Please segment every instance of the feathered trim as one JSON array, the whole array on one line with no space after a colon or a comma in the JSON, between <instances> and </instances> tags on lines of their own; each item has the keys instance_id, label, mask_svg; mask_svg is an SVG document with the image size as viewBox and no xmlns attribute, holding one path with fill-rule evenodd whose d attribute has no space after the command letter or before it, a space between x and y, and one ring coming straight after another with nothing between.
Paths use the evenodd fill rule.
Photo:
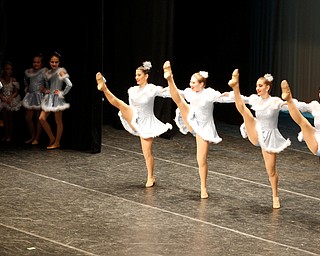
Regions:
<instances>
[{"instance_id":1,"label":"feathered trim","mask_svg":"<svg viewBox=\"0 0 320 256\"><path fill-rule=\"evenodd\" d=\"M44 105L41 106L42 110L46 112L53 112L62 111L66 109L70 108L70 104L68 103L63 104L65 105L54 107L48 107Z\"/></svg>"}]
</instances>

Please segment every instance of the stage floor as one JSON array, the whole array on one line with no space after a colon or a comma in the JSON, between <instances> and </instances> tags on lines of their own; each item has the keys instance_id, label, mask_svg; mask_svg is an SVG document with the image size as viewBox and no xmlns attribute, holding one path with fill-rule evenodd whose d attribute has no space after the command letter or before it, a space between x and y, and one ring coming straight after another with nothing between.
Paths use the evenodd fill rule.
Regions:
<instances>
[{"instance_id":1,"label":"stage floor","mask_svg":"<svg viewBox=\"0 0 320 256\"><path fill-rule=\"evenodd\" d=\"M1 142L0 165L1 178L0 183L0 256L37 255L57 255L61 256L86 255L136 256L183 255L208 256L219 255L320 255L320 167L319 158L311 154L303 143L297 142L296 136L297 128L287 117L283 117L280 126L285 136L290 136L293 145L278 155L280 209L272 209L272 196L260 149L241 137L238 126L216 121L217 129L223 141L217 145L211 144L209 151L208 199L200 199L200 187L196 159L195 137L178 133L170 139L156 138L154 144L156 186L145 189L146 170L139 139L124 130L119 130L107 125L103 126L102 153L93 154L66 149L48 150L42 146L28 146Z\"/></svg>"}]
</instances>

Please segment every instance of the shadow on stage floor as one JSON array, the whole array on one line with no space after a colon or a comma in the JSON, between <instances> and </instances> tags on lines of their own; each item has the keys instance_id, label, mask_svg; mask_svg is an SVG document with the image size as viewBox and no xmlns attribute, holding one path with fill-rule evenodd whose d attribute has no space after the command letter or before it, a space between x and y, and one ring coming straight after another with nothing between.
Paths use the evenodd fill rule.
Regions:
<instances>
[{"instance_id":1,"label":"shadow on stage floor","mask_svg":"<svg viewBox=\"0 0 320 256\"><path fill-rule=\"evenodd\" d=\"M196 157L195 139L190 135L177 134L170 139L156 138L154 144L156 186L147 189L143 186L146 181L146 170L138 138L129 134L124 130L118 130L108 126L103 126L102 153L93 154L64 149L48 150L42 146L31 146L1 143L0 168L1 177L0 186L1 195L0 200L0 255L68 255L128 255L132 256L181 255L320 255L320 168L319 159L308 151L304 143L297 142L296 135L298 130L287 115L281 118L280 128L285 136L289 136L293 145L278 155L277 164L280 179L279 186L281 208L276 210L272 209L272 195L260 150L241 137L238 126L217 122L217 130L223 141L216 145L210 144L208 162L209 166L208 185L209 199L201 199Z\"/></svg>"}]
</instances>

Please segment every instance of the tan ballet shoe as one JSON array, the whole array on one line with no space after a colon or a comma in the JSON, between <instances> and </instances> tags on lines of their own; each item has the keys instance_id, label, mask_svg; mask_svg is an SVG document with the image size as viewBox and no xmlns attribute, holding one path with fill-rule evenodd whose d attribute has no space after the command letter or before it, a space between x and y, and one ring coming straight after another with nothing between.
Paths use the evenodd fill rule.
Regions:
<instances>
[{"instance_id":1,"label":"tan ballet shoe","mask_svg":"<svg viewBox=\"0 0 320 256\"><path fill-rule=\"evenodd\" d=\"M201 189L201 199L207 199L208 198L208 194L206 189Z\"/></svg>"},{"instance_id":2,"label":"tan ballet shoe","mask_svg":"<svg viewBox=\"0 0 320 256\"><path fill-rule=\"evenodd\" d=\"M149 178L148 179L145 186L148 188L149 187L153 187L155 184L155 178L153 177Z\"/></svg>"},{"instance_id":3,"label":"tan ballet shoe","mask_svg":"<svg viewBox=\"0 0 320 256\"><path fill-rule=\"evenodd\" d=\"M228 85L233 88L234 87L239 86L239 73L238 69L235 69L232 74L232 78L233 79L229 80Z\"/></svg>"},{"instance_id":4,"label":"tan ballet shoe","mask_svg":"<svg viewBox=\"0 0 320 256\"><path fill-rule=\"evenodd\" d=\"M34 139L31 144L34 145L38 145L39 143L37 139Z\"/></svg>"},{"instance_id":5,"label":"tan ballet shoe","mask_svg":"<svg viewBox=\"0 0 320 256\"><path fill-rule=\"evenodd\" d=\"M280 207L280 202L279 197L273 197L273 208L275 209L279 209Z\"/></svg>"},{"instance_id":6,"label":"tan ballet shoe","mask_svg":"<svg viewBox=\"0 0 320 256\"><path fill-rule=\"evenodd\" d=\"M172 73L170 61L166 61L163 66L164 74L164 78L167 79L171 77L172 77Z\"/></svg>"},{"instance_id":7,"label":"tan ballet shoe","mask_svg":"<svg viewBox=\"0 0 320 256\"><path fill-rule=\"evenodd\" d=\"M99 71L96 75L97 87L97 88L99 91L103 91L106 87L105 81L106 81L103 76Z\"/></svg>"},{"instance_id":8,"label":"tan ballet shoe","mask_svg":"<svg viewBox=\"0 0 320 256\"><path fill-rule=\"evenodd\" d=\"M60 148L60 144L58 143L53 143L53 144L48 146L47 149L56 149Z\"/></svg>"},{"instance_id":9,"label":"tan ballet shoe","mask_svg":"<svg viewBox=\"0 0 320 256\"><path fill-rule=\"evenodd\" d=\"M291 99L292 97L289 85L287 81L285 80L284 79L281 83L281 87L282 91L281 97L283 100L287 100L286 101Z\"/></svg>"},{"instance_id":10,"label":"tan ballet shoe","mask_svg":"<svg viewBox=\"0 0 320 256\"><path fill-rule=\"evenodd\" d=\"M48 147L52 146L55 142L55 137L54 137L50 139L50 143L49 143Z\"/></svg>"},{"instance_id":11,"label":"tan ballet shoe","mask_svg":"<svg viewBox=\"0 0 320 256\"><path fill-rule=\"evenodd\" d=\"M23 143L28 144L34 141L34 138L31 138Z\"/></svg>"}]
</instances>

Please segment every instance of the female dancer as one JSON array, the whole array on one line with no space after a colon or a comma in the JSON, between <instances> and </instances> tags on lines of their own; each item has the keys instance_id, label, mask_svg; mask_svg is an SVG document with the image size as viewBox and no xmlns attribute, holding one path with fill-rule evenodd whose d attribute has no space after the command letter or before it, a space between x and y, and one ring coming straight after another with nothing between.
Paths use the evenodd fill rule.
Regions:
<instances>
[{"instance_id":1,"label":"female dancer","mask_svg":"<svg viewBox=\"0 0 320 256\"><path fill-rule=\"evenodd\" d=\"M153 84L148 82L149 74L152 66L150 61L145 61L142 66L138 67L135 72L135 78L138 85L130 87L128 91L129 97L129 105L115 96L108 88L106 84L106 81L100 72L96 73L97 86L98 90L103 91L106 98L113 106L119 109L119 116L124 127L128 132L136 136L139 136L144 157L147 169L147 181L145 185L147 187L151 187L155 185L154 166L154 160L152 152L152 146L154 138L164 133L169 129L173 129L170 123L164 123L157 119L153 111L155 98L156 96L167 97L171 97L168 89Z\"/></svg>"},{"instance_id":2,"label":"female dancer","mask_svg":"<svg viewBox=\"0 0 320 256\"><path fill-rule=\"evenodd\" d=\"M257 80L256 87L257 94L254 94L249 97L244 97L240 94L239 81L239 74L238 69L235 69L232 74L232 78L229 82L229 86L233 89L236 107L243 118L245 131L242 130L243 137L247 136L249 140L253 145L261 147L262 154L272 190L273 200L273 208L280 208L280 202L278 194L278 173L276 169L276 155L291 144L290 140L283 137L277 128L279 111L286 109L282 106L286 104L278 97L271 97L270 93L272 85L273 77L269 74L267 74L263 77L261 77ZM247 108L246 103L248 103L255 112L255 118L251 111Z\"/></svg>"},{"instance_id":3,"label":"female dancer","mask_svg":"<svg viewBox=\"0 0 320 256\"><path fill-rule=\"evenodd\" d=\"M220 92L210 88L206 88L206 82L208 77L208 73L204 71L197 72L192 75L190 81L190 87L182 91L177 88L174 81L170 62L166 61L163 66L164 72L164 77L167 81L170 89L170 93L172 98L178 107L175 120L177 125L182 133L186 134L190 132L196 137L197 151L197 159L199 170L201 189L201 198L204 199L208 198L207 187L208 164L207 159L209 144L212 143L216 144L222 141L217 132L213 117L214 102L235 102L229 100L228 93L221 94ZM191 103L189 105L186 100Z\"/></svg>"},{"instance_id":4,"label":"female dancer","mask_svg":"<svg viewBox=\"0 0 320 256\"><path fill-rule=\"evenodd\" d=\"M13 70L13 64L10 62L5 62L3 69L3 74L1 78L0 77L0 82L3 87L0 93L0 109L2 112L3 117L4 133L3 141L10 142L12 139L14 127L14 121L13 112L19 111L22 104L20 93L19 95L20 86L19 82L12 76Z\"/></svg>"},{"instance_id":5,"label":"female dancer","mask_svg":"<svg viewBox=\"0 0 320 256\"><path fill-rule=\"evenodd\" d=\"M32 145L37 145L39 141L42 128L39 118L40 114L40 106L42 101L44 97L45 85L45 73L49 70L45 67L43 67L43 56L40 52L33 57L33 64L32 68L26 69L24 78L25 90L26 94L22 102L23 105L26 110L25 117L27 124L31 137L31 138L24 142L27 143L32 143ZM36 124L34 124L33 118L35 114L37 118Z\"/></svg>"},{"instance_id":6,"label":"female dancer","mask_svg":"<svg viewBox=\"0 0 320 256\"><path fill-rule=\"evenodd\" d=\"M281 83L282 95L281 94L282 99L286 101L289 111L290 115L294 121L298 124L301 129L298 138L300 142L305 141L310 151L316 156L320 156L320 106L319 101L313 101L308 104L303 102L297 102L293 100L289 85L287 81L284 79ZM307 112L311 113L314 117L314 126L312 126L310 122L300 113L302 112ZM318 95L320 99L320 89Z\"/></svg>"},{"instance_id":7,"label":"female dancer","mask_svg":"<svg viewBox=\"0 0 320 256\"><path fill-rule=\"evenodd\" d=\"M51 55L49 63L52 68L45 73L47 86L49 88L46 92L44 99L41 104L42 111L41 111L39 119L43 128L46 132L49 137L50 142L47 149L53 149L60 148L60 142L62 135L63 131L63 127L62 112L66 109L70 107L70 104L65 102L64 96L69 92L72 87L72 84L69 78L69 75L64 67L59 67L61 55L56 52ZM47 123L47 118L51 112L54 112L55 120L57 127L56 132L56 136L54 136L50 126L48 122ZM67 85L62 89L64 83Z\"/></svg>"}]
</instances>

